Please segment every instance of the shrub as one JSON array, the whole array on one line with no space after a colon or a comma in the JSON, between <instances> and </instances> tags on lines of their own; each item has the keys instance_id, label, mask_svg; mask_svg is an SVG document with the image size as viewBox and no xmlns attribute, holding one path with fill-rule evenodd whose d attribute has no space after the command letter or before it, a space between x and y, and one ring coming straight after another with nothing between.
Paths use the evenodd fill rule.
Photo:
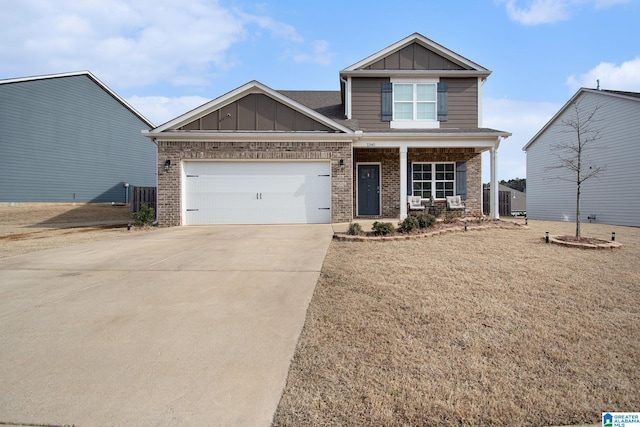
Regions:
<instances>
[{"instance_id":1,"label":"shrub","mask_svg":"<svg viewBox=\"0 0 640 427\"><path fill-rule=\"evenodd\" d=\"M360 235L364 234L362 228L359 223L350 223L349 226L347 233L349 235Z\"/></svg>"},{"instance_id":2,"label":"shrub","mask_svg":"<svg viewBox=\"0 0 640 427\"><path fill-rule=\"evenodd\" d=\"M417 218L413 216L409 215L411 216L407 216L404 220L399 223L399 227L400 231L404 233L408 233L418 228L419 226L419 222Z\"/></svg>"},{"instance_id":3,"label":"shrub","mask_svg":"<svg viewBox=\"0 0 640 427\"><path fill-rule=\"evenodd\" d=\"M427 213L423 213L417 217L418 222L420 228L429 228L435 225L436 223L436 217L433 215Z\"/></svg>"},{"instance_id":4,"label":"shrub","mask_svg":"<svg viewBox=\"0 0 640 427\"><path fill-rule=\"evenodd\" d=\"M444 222L447 223L453 223L458 221L462 216L462 215L460 211L450 211L452 212L447 212L446 217L445 215Z\"/></svg>"},{"instance_id":5,"label":"shrub","mask_svg":"<svg viewBox=\"0 0 640 427\"><path fill-rule=\"evenodd\" d=\"M135 224L139 226L143 226L152 224L155 219L155 210L145 204L142 204L139 211L132 214Z\"/></svg>"},{"instance_id":6,"label":"shrub","mask_svg":"<svg viewBox=\"0 0 640 427\"><path fill-rule=\"evenodd\" d=\"M372 228L374 232L374 234L379 235L386 235L394 232L396 230L395 229L392 223L386 222L379 222L377 221L373 223Z\"/></svg>"}]
</instances>

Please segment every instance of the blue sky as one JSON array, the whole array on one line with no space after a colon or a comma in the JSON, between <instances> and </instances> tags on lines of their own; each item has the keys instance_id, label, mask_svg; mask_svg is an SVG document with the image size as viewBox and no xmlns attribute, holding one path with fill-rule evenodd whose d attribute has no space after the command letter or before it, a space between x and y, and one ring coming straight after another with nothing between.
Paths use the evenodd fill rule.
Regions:
<instances>
[{"instance_id":1,"label":"blue sky","mask_svg":"<svg viewBox=\"0 0 640 427\"><path fill-rule=\"evenodd\" d=\"M0 79L85 70L90 71L157 125L254 79L276 89L338 90L338 71L411 34L417 32L493 71L484 87L484 126L512 132L513 136L502 142L499 152L499 179L508 179L527 175L523 146L581 86L594 88L598 78L602 88L640 92L640 0L530 0L370 1L234 1L192 0L185 2L165 0L21 0L0 0ZM488 182L488 162L484 162L483 180Z\"/></svg>"}]
</instances>

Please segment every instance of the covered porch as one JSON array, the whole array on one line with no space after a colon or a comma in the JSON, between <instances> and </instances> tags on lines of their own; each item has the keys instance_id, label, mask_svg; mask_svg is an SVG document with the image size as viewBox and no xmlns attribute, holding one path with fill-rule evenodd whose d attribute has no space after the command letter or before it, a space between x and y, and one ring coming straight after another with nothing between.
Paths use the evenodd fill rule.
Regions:
<instances>
[{"instance_id":1,"label":"covered porch","mask_svg":"<svg viewBox=\"0 0 640 427\"><path fill-rule=\"evenodd\" d=\"M490 150L491 188L497 192L497 152L502 134L472 138L468 137L453 141L425 140L424 135L415 140L393 141L376 139L360 140L353 143L353 204L354 218L395 218L404 219L408 216L407 196L419 196L427 211L439 217L446 215L446 197L460 195L464 201L467 216L482 216L482 153ZM497 193L490 204L490 218L499 218Z\"/></svg>"}]
</instances>

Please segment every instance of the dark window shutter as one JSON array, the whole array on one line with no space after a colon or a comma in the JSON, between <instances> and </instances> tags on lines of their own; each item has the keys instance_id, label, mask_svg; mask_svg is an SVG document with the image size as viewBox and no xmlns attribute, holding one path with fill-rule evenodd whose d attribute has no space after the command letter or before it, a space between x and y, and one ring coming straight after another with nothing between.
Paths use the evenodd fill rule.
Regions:
<instances>
[{"instance_id":1,"label":"dark window shutter","mask_svg":"<svg viewBox=\"0 0 640 427\"><path fill-rule=\"evenodd\" d=\"M467 173L466 162L456 162L456 195L460 195L462 200L466 200L467 196Z\"/></svg>"},{"instance_id":2,"label":"dark window shutter","mask_svg":"<svg viewBox=\"0 0 640 427\"><path fill-rule=\"evenodd\" d=\"M412 166L411 162L407 159L407 193L408 197L413 195L412 184Z\"/></svg>"},{"instance_id":3,"label":"dark window shutter","mask_svg":"<svg viewBox=\"0 0 640 427\"><path fill-rule=\"evenodd\" d=\"M444 82L439 82L437 86L437 121L448 121L448 83Z\"/></svg>"},{"instance_id":4,"label":"dark window shutter","mask_svg":"<svg viewBox=\"0 0 640 427\"><path fill-rule=\"evenodd\" d=\"M387 122L392 121L393 111L392 85L393 83L387 82L382 82L382 103L381 120Z\"/></svg>"}]
</instances>

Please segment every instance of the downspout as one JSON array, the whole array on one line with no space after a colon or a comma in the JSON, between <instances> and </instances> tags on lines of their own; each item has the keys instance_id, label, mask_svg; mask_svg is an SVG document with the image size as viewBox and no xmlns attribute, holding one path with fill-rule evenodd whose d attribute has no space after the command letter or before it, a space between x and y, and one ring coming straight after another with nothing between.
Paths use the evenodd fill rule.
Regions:
<instances>
[{"instance_id":1,"label":"downspout","mask_svg":"<svg viewBox=\"0 0 640 427\"><path fill-rule=\"evenodd\" d=\"M158 209L159 205L158 201L159 185L158 161L159 157L158 148L158 144L156 138L152 138L152 142L156 145L156 171L157 169L156 176L156 196L155 201L156 205L155 214L155 219L152 224L152 226L157 227L158 225Z\"/></svg>"},{"instance_id":2,"label":"downspout","mask_svg":"<svg viewBox=\"0 0 640 427\"><path fill-rule=\"evenodd\" d=\"M346 119L351 119L351 77L348 77L346 80L342 77L340 77L340 81L345 84L345 113Z\"/></svg>"}]
</instances>

